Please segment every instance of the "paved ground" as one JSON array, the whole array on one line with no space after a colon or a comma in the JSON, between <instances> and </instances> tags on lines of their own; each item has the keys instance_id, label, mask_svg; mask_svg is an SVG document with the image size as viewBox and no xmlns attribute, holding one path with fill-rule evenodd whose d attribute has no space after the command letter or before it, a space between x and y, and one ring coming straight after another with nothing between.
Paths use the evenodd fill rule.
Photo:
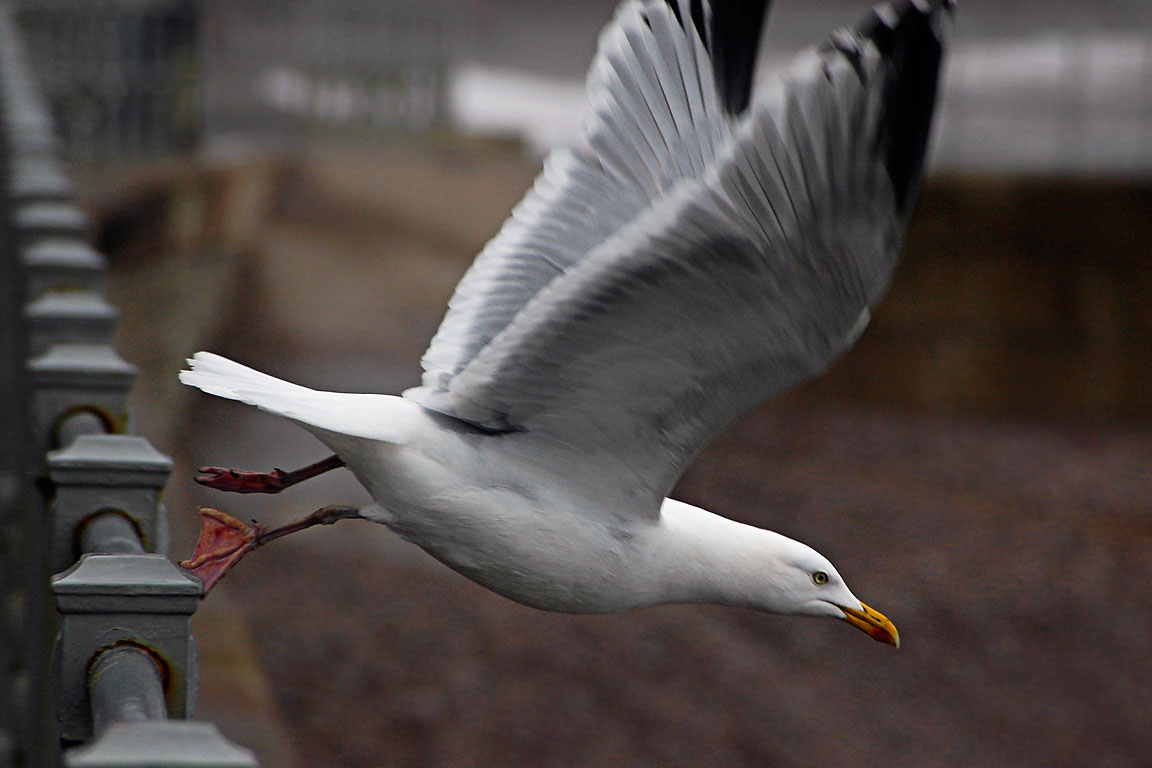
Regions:
<instances>
[{"instance_id":1,"label":"paved ground","mask_svg":"<svg viewBox=\"0 0 1152 768\"><path fill-rule=\"evenodd\" d=\"M436 564L380 527L351 521L280 542L246 560L206 602L198 638L206 663L202 711L262 751L265 766L855 765L918 768L937 765L1146 766L1147 724L1152 718L1152 613L1147 610L1152 567L1151 427L949 419L817 401L800 393L753 413L702 455L678 489L679 497L804 540L832 557L863 598L895 619L906 645L896 653L841 625L701 607L668 607L617 617L572 617L536 612L495 596ZM251 262L227 332L212 348L311 386L393 392L416 379L415 363L455 278L531 177L531 167L514 157L458 148L377 158L342 154L302 163L287 181L263 251ZM173 447L184 476L195 463L229 463L248 468L295 465L325 456L324 448L296 428L235 404L196 396L192 415ZM221 497L177 477L168 499L176 523L175 555L191 549L191 506L208 500L235 514L274 523L329 502L355 502L364 496L346 474L334 473L278 497Z\"/></svg>"}]
</instances>

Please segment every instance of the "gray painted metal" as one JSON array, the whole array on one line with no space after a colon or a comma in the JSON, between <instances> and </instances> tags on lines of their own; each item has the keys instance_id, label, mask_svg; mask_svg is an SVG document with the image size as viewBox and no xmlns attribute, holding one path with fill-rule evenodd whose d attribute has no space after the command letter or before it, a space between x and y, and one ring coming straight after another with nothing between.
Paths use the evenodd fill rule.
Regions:
<instances>
[{"instance_id":1,"label":"gray painted metal","mask_svg":"<svg viewBox=\"0 0 1152 768\"><path fill-rule=\"evenodd\" d=\"M52 588L61 620L55 668L60 736L66 743L84 742L94 735L86 681L90 662L98 652L118 644L136 644L147 648L165 663L166 672L166 702L169 715L180 719L191 716L199 676L194 641L189 632L189 621L198 604L202 587L199 581L161 555L85 554L73 567L52 579Z\"/></svg>"},{"instance_id":2,"label":"gray painted metal","mask_svg":"<svg viewBox=\"0 0 1152 768\"><path fill-rule=\"evenodd\" d=\"M85 520L80 527L78 539L81 552L87 554L143 554L144 550L139 530L133 520L115 510L97 514Z\"/></svg>"},{"instance_id":3,"label":"gray painted metal","mask_svg":"<svg viewBox=\"0 0 1152 768\"><path fill-rule=\"evenodd\" d=\"M144 648L124 644L99 653L90 664L88 679L94 732L100 734L113 724L165 719L167 715L164 692L162 663Z\"/></svg>"},{"instance_id":4,"label":"gray painted metal","mask_svg":"<svg viewBox=\"0 0 1152 768\"><path fill-rule=\"evenodd\" d=\"M212 724L203 722L150 721L141 723L118 723L108 729L90 745L70 751L65 755L66 768L257 768L258 763L250 751L236 746L227 741Z\"/></svg>"},{"instance_id":5,"label":"gray painted metal","mask_svg":"<svg viewBox=\"0 0 1152 768\"><path fill-rule=\"evenodd\" d=\"M23 477L25 466L23 451L26 440L26 399L23 366L26 338L22 310L24 285L22 267L15 248L9 212L12 202L0 194L0 305L0 462L0 767L14 764L17 746L23 739L24 728L21 717L28 696L19 688L26 642L23 610L26 558L21 555L20 542L23 537L24 500L27 490ZM0 142L0 162L7 163L7 142ZM0 80L0 104L4 84ZM4 26L4 18L0 16L0 27Z\"/></svg>"},{"instance_id":6,"label":"gray painted metal","mask_svg":"<svg viewBox=\"0 0 1152 768\"><path fill-rule=\"evenodd\" d=\"M67 447L48 454L48 471L55 488L55 495L51 507L53 548L50 554L52 571L61 571L75 561L83 527L90 518L105 512L113 512L132 523L145 551L157 552L159 516L159 494L172 470L172 460L158 452L142 437L127 435L82 435Z\"/></svg>"},{"instance_id":7,"label":"gray painted metal","mask_svg":"<svg viewBox=\"0 0 1152 768\"><path fill-rule=\"evenodd\" d=\"M72 342L97 344L112 337L120 316L120 311L108 303L100 293L92 291L54 290L43 293L25 305L25 313L29 327L28 353L34 356L42 353L54 344Z\"/></svg>"},{"instance_id":8,"label":"gray painted metal","mask_svg":"<svg viewBox=\"0 0 1152 768\"><path fill-rule=\"evenodd\" d=\"M0 525L3 529L0 544L0 665L0 740L8 742L0 751L0 765L7 761L27 768L47 768L57 761L39 756L52 742L47 676L49 659L46 652L51 636L42 552L44 545L41 514L28 478L28 447L30 440L29 392L25 365L27 336L22 308L27 292L14 217L15 201L6 194L10 186L9 169L30 150L51 145L50 132L39 137L29 132L37 110L32 89L5 6L0 7L0 162L6 175L0 190L0 251L5 277L0 281L4 318L0 325L0 429L4 430L0 438Z\"/></svg>"},{"instance_id":9,"label":"gray painted metal","mask_svg":"<svg viewBox=\"0 0 1152 768\"><path fill-rule=\"evenodd\" d=\"M58 426L62 417L78 411L89 411L100 416L107 426L107 431L122 432L128 429L127 397L136 373L136 368L123 360L109 344L56 344L28 363L32 393L32 441L34 454L41 458L47 451L59 446Z\"/></svg>"},{"instance_id":10,"label":"gray painted metal","mask_svg":"<svg viewBox=\"0 0 1152 768\"><path fill-rule=\"evenodd\" d=\"M127 396L136 372L109 346L119 313L103 299L105 259L85 243L91 224L74 201L74 185L58 157L51 116L30 73L9 4L0 1L0 266L6 279L0 281L0 521L0 768L54 768L58 766L257 766L252 753L229 744L210 724L170 721L192 714L198 673L194 643L187 626L201 593L200 582L159 554L167 547L166 516L158 498L172 464L140 437L104 434L128 430ZM51 522L31 481L46 470L54 484ZM48 650L57 628L49 612L49 582L60 614L59 642L50 676ZM73 744L99 731L98 739L63 756L58 747L60 735ZM56 733L51 701L58 703L61 731ZM86 555L74 563L78 551L116 553ZM49 568L68 570L49 580Z\"/></svg>"},{"instance_id":11,"label":"gray painted metal","mask_svg":"<svg viewBox=\"0 0 1152 768\"><path fill-rule=\"evenodd\" d=\"M28 298L34 298L50 290L84 290L99 291L103 289L106 259L82 240L74 238L50 238L41 240L23 249L20 254L26 277Z\"/></svg>"},{"instance_id":12,"label":"gray painted metal","mask_svg":"<svg viewBox=\"0 0 1152 768\"><path fill-rule=\"evenodd\" d=\"M137 371L110 346L119 313L103 299L105 259L85 242L91 224L75 203L73 183L58 158L51 117L30 75L8 5L0 0L0 271L0 499L0 768L56 768L60 766L163 766L252 768L258 764L250 751L233 746L210 724L179 721L192 713L198 679L195 645L188 626L203 588L199 581L160 554L167 550L167 519L158 497L173 465L142 438L118 433L128 431L127 396ZM50 509L32 482L46 473L52 484ZM59 639L53 656L50 651L58 622L49 607L54 599L59 613ZM84 742L96 733L96 740L63 754L59 744Z\"/></svg>"},{"instance_id":13,"label":"gray painted metal","mask_svg":"<svg viewBox=\"0 0 1152 768\"><path fill-rule=\"evenodd\" d=\"M18 235L23 243L32 243L46 237L74 237L85 238L89 236L91 225L89 217L72 202L49 202L37 201L21 205L15 212L15 222Z\"/></svg>"},{"instance_id":14,"label":"gray painted metal","mask_svg":"<svg viewBox=\"0 0 1152 768\"><path fill-rule=\"evenodd\" d=\"M90 744L70 751L65 755L65 765L71 768L128 768L135 766L154 768L255 768L257 764L252 752L229 744L210 723L169 721L164 693L164 678L169 672L165 664L147 649L133 645L121 645L99 652L90 666L88 677L93 725L96 737Z\"/></svg>"},{"instance_id":15,"label":"gray painted metal","mask_svg":"<svg viewBox=\"0 0 1152 768\"><path fill-rule=\"evenodd\" d=\"M61 445L70 445L81 436L103 434L107 433L107 424L99 415L88 411L78 411L62 417L56 428L57 441Z\"/></svg>"},{"instance_id":16,"label":"gray painted metal","mask_svg":"<svg viewBox=\"0 0 1152 768\"><path fill-rule=\"evenodd\" d=\"M34 154L24 157L13 158L8 185L8 195L17 205L36 201L53 202L66 202L75 199L76 186L68 176L64 173L55 157L49 154Z\"/></svg>"}]
</instances>

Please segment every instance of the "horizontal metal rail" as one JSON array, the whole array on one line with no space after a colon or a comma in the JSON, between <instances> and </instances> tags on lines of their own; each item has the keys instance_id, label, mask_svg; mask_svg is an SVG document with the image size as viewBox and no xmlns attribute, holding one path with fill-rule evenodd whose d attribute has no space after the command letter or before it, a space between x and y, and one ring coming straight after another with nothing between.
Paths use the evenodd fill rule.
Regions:
<instances>
[{"instance_id":1,"label":"horizontal metal rail","mask_svg":"<svg viewBox=\"0 0 1152 768\"><path fill-rule=\"evenodd\" d=\"M167 520L158 498L171 470L172 462L130 431L127 398L137 371L118 356L111 340L119 315L103 296L104 259L86 243L90 222L75 202L74 185L59 157L51 118L31 76L10 7L0 0L0 263L4 322L0 324L0 559L0 768L83 768L87 766L162 766L251 768L258 764L251 752L227 742L211 723L191 721L199 674L189 624L203 588L199 581L167 559Z\"/></svg>"},{"instance_id":2,"label":"horizontal metal rail","mask_svg":"<svg viewBox=\"0 0 1152 768\"><path fill-rule=\"evenodd\" d=\"M166 719L167 715L163 684L163 667L146 649L125 645L101 652L94 660L87 675L91 699L94 731L99 734L118 723L134 723Z\"/></svg>"},{"instance_id":3,"label":"horizontal metal rail","mask_svg":"<svg viewBox=\"0 0 1152 768\"><path fill-rule=\"evenodd\" d=\"M98 514L84 522L80 531L80 551L85 554L99 553L104 554L143 554L145 550L138 530L132 520L118 512L111 511Z\"/></svg>"}]
</instances>

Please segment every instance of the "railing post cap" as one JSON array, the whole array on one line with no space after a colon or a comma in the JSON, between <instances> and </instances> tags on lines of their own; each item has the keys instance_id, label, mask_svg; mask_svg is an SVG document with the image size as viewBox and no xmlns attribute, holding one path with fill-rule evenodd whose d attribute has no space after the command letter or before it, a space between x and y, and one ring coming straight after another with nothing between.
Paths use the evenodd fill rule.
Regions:
<instances>
[{"instance_id":1,"label":"railing post cap","mask_svg":"<svg viewBox=\"0 0 1152 768\"><path fill-rule=\"evenodd\" d=\"M103 384L115 387L129 387L137 371L136 367L122 359L110 344L69 343L55 344L42 354L28 362L28 369L35 385L81 385L90 386Z\"/></svg>"},{"instance_id":2,"label":"railing post cap","mask_svg":"<svg viewBox=\"0 0 1152 768\"><path fill-rule=\"evenodd\" d=\"M74 743L90 740L93 726L88 687L89 664L98 652L124 642L144 647L162 661L167 672L165 694L168 716L182 719L192 714L199 676L194 640L189 633L190 618L197 608L202 587L200 581L161 555L123 554L87 554L66 571L52 578L52 588L60 618L60 639L54 661L58 725L61 738Z\"/></svg>"},{"instance_id":3,"label":"railing post cap","mask_svg":"<svg viewBox=\"0 0 1152 768\"><path fill-rule=\"evenodd\" d=\"M23 249L22 258L26 267L32 269L44 267L63 267L81 271L102 272L107 268L106 260L102 255L82 239L62 237L41 239Z\"/></svg>"},{"instance_id":4,"label":"railing post cap","mask_svg":"<svg viewBox=\"0 0 1152 768\"><path fill-rule=\"evenodd\" d=\"M107 266L106 259L81 238L64 236L50 236L34 239L20 250L20 256L25 268L29 296L36 296L53 289L77 288L96 290L104 285Z\"/></svg>"},{"instance_id":5,"label":"railing post cap","mask_svg":"<svg viewBox=\"0 0 1152 768\"><path fill-rule=\"evenodd\" d=\"M104 343L113 336L120 314L119 310L105 300L102 294L92 290L49 290L43 292L25 305L24 312L29 328L27 347L31 354L36 354L58 343Z\"/></svg>"},{"instance_id":6,"label":"railing post cap","mask_svg":"<svg viewBox=\"0 0 1152 768\"><path fill-rule=\"evenodd\" d=\"M50 321L58 317L64 317L86 321L104 321L114 323L119 319L120 312L97 291L56 290L45 292L28 303L25 308L25 315L31 322Z\"/></svg>"},{"instance_id":7,"label":"railing post cap","mask_svg":"<svg viewBox=\"0 0 1152 768\"><path fill-rule=\"evenodd\" d=\"M14 219L18 231L38 234L51 233L87 236L90 229L90 219L78 206L68 202L44 202L30 202L18 207L15 213Z\"/></svg>"},{"instance_id":8,"label":"railing post cap","mask_svg":"<svg viewBox=\"0 0 1152 768\"><path fill-rule=\"evenodd\" d=\"M19 202L28 202L36 200L63 202L73 198L76 193L76 186L68 176L63 173L57 160L50 154L37 154L13 158L12 165L9 175L9 193L11 198Z\"/></svg>"},{"instance_id":9,"label":"railing post cap","mask_svg":"<svg viewBox=\"0 0 1152 768\"><path fill-rule=\"evenodd\" d=\"M50 477L57 485L140 486L162 488L173 468L173 460L155 449L148 440L140 436L99 434L95 435L82 435L66 447L50 452L47 457Z\"/></svg>"},{"instance_id":10,"label":"railing post cap","mask_svg":"<svg viewBox=\"0 0 1152 768\"><path fill-rule=\"evenodd\" d=\"M52 588L61 614L89 613L134 613L191 614L195 612L202 590L200 581L162 555L146 554L85 554L69 569L52 577Z\"/></svg>"},{"instance_id":11,"label":"railing post cap","mask_svg":"<svg viewBox=\"0 0 1152 768\"><path fill-rule=\"evenodd\" d=\"M31 113L23 117L12 117L7 120L13 155L21 155L26 156L48 154L57 154L60 150L60 143L53 134L53 128L51 121L40 115Z\"/></svg>"},{"instance_id":12,"label":"railing post cap","mask_svg":"<svg viewBox=\"0 0 1152 768\"><path fill-rule=\"evenodd\" d=\"M200 721L177 721L169 720L113 724L92 743L68 751L65 755L65 765L69 768L258 768L258 763L253 753L228 741L212 723Z\"/></svg>"},{"instance_id":13,"label":"railing post cap","mask_svg":"<svg viewBox=\"0 0 1152 768\"><path fill-rule=\"evenodd\" d=\"M59 143L54 134L54 126L46 111L36 105L28 104L21 94L4 94L9 97L9 113L5 118L6 127L12 135L14 148L23 153L35 153L58 152ZM12 96L16 96L18 101L25 103L12 103Z\"/></svg>"}]
</instances>

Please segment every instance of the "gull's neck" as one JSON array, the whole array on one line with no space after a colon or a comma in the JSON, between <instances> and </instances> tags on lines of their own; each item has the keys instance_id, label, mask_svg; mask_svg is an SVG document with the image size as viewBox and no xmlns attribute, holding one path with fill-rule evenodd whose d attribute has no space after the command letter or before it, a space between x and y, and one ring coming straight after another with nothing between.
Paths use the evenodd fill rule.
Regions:
<instances>
[{"instance_id":1,"label":"gull's neck","mask_svg":"<svg viewBox=\"0 0 1152 768\"><path fill-rule=\"evenodd\" d=\"M774 532L737 522L682 502L665 498L661 511L661 522L654 531L649 544L650 572L654 580L649 585L651 603L708 603L778 612L786 610L785 576L790 569L788 553L794 548L805 545Z\"/></svg>"}]
</instances>

